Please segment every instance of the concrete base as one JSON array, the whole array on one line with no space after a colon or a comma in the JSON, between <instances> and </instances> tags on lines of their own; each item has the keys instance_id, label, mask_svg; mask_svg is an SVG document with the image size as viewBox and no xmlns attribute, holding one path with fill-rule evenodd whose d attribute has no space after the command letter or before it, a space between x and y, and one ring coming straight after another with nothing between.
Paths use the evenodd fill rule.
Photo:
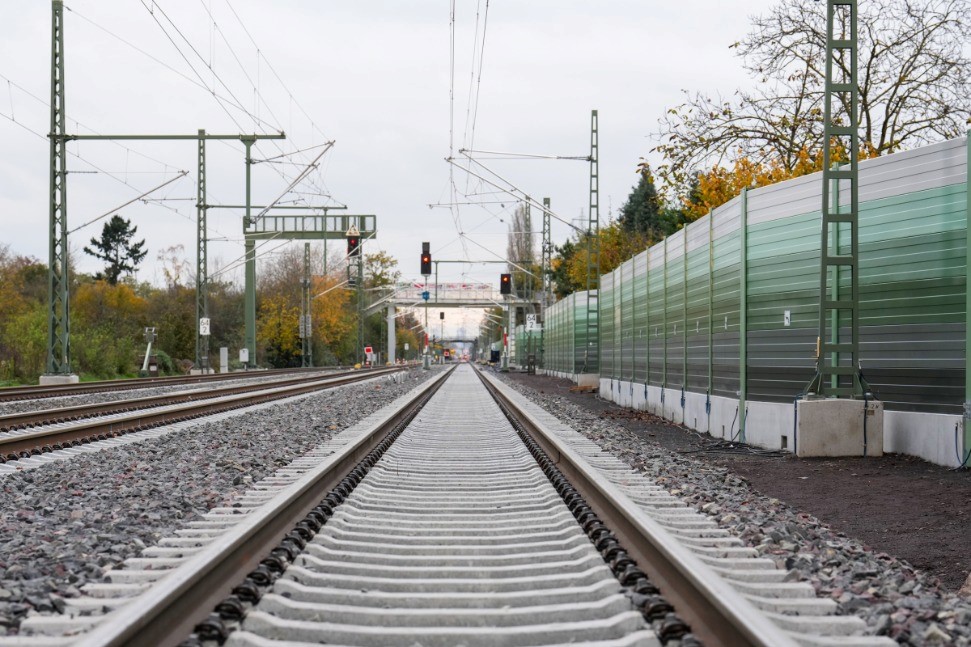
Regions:
<instances>
[{"instance_id":1,"label":"concrete base","mask_svg":"<svg viewBox=\"0 0 971 647\"><path fill-rule=\"evenodd\" d=\"M79 383L79 376L75 374L44 374L39 377L39 385L42 386L53 385L74 384Z\"/></svg>"},{"instance_id":2,"label":"concrete base","mask_svg":"<svg viewBox=\"0 0 971 647\"><path fill-rule=\"evenodd\" d=\"M876 401L867 402L865 416L863 400L819 399L815 400L802 400L797 403L796 443L795 452L799 457L842 456L883 456L883 403Z\"/></svg>"},{"instance_id":3,"label":"concrete base","mask_svg":"<svg viewBox=\"0 0 971 647\"><path fill-rule=\"evenodd\" d=\"M574 380L578 386L585 387L597 387L600 379L599 374L575 374Z\"/></svg>"},{"instance_id":4,"label":"concrete base","mask_svg":"<svg viewBox=\"0 0 971 647\"><path fill-rule=\"evenodd\" d=\"M189 375L201 375L214 374L215 370L211 368L207 369L190 369Z\"/></svg>"}]
</instances>

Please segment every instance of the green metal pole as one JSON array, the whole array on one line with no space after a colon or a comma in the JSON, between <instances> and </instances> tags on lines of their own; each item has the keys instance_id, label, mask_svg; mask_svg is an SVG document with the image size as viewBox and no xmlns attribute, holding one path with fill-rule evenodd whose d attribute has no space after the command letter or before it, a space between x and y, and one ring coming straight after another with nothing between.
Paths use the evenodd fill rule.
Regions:
<instances>
[{"instance_id":1,"label":"green metal pole","mask_svg":"<svg viewBox=\"0 0 971 647\"><path fill-rule=\"evenodd\" d=\"M714 293L713 286L714 271L713 228L714 213L709 209L708 218L708 328L707 334L708 356L708 375L706 399L706 412L708 420L707 430L710 434L710 420L711 400L713 388L713 300Z\"/></svg>"},{"instance_id":2,"label":"green metal pole","mask_svg":"<svg viewBox=\"0 0 971 647\"><path fill-rule=\"evenodd\" d=\"M820 252L820 293L817 374L806 390L825 397L860 397L864 390L859 369L859 301L858 190L859 118L858 85L857 0L828 0L824 97L824 128ZM834 166L834 143L839 144L838 138L847 138L844 151L849 160L841 167ZM843 180L848 183L849 210L839 210L840 184ZM849 79L834 77L834 71L840 70L849 58ZM834 100L849 107L838 118L833 106ZM840 289L841 280L848 276L848 285ZM831 200L831 191L836 193L836 210ZM845 327L850 328L848 337L841 331ZM827 326L833 329L827 335Z\"/></svg>"},{"instance_id":3,"label":"green metal pole","mask_svg":"<svg viewBox=\"0 0 971 647\"><path fill-rule=\"evenodd\" d=\"M591 110L591 132L589 190L589 202L587 236L587 273L586 298L587 302L586 343L583 372L590 372L594 369L599 370L600 340L599 327L599 276L600 272L599 209L599 141L598 110Z\"/></svg>"},{"instance_id":4,"label":"green metal pole","mask_svg":"<svg viewBox=\"0 0 971 647\"><path fill-rule=\"evenodd\" d=\"M645 272L646 284L645 314L646 318L645 324L646 328L646 357L645 390L645 406L647 409L648 386L650 382L651 360L651 291L650 246L646 252L647 255Z\"/></svg>"},{"instance_id":5,"label":"green metal pole","mask_svg":"<svg viewBox=\"0 0 971 647\"><path fill-rule=\"evenodd\" d=\"M632 259L631 272L631 297L632 301L631 316L631 360L630 383L630 391L632 398L631 403L633 407L633 387L636 377L636 367L637 363L636 346L636 334L637 330L636 325L637 301L636 284L636 263Z\"/></svg>"},{"instance_id":6,"label":"green metal pole","mask_svg":"<svg viewBox=\"0 0 971 647\"><path fill-rule=\"evenodd\" d=\"M966 340L966 375L964 413L962 458L971 451L971 130L968 130L966 138L966 154L967 158L966 189L966 309L965 316Z\"/></svg>"},{"instance_id":7,"label":"green metal pole","mask_svg":"<svg viewBox=\"0 0 971 647\"><path fill-rule=\"evenodd\" d=\"M359 248L357 259L357 296L358 318L358 332L357 337L358 355L358 361L363 365L365 359L363 350L364 338L364 304L363 297L364 293L363 278L363 249Z\"/></svg>"},{"instance_id":8,"label":"green metal pole","mask_svg":"<svg viewBox=\"0 0 971 647\"><path fill-rule=\"evenodd\" d=\"M832 299L839 302L841 270L840 266L835 265L828 268L830 282ZM829 341L834 346L840 342L840 311L835 308L830 311L830 320L831 330ZM831 193L830 202L830 213L835 214L839 213L840 190L839 181L834 179L829 184ZM839 234L838 225L830 231L828 245L838 252L839 246ZM839 387L839 375L835 374L830 375L829 386L834 390ZM839 353L834 351L829 354L831 366L839 366ZM838 170L839 164L834 164L833 168Z\"/></svg>"},{"instance_id":9,"label":"green metal pole","mask_svg":"<svg viewBox=\"0 0 971 647\"><path fill-rule=\"evenodd\" d=\"M688 242L687 229L682 229L683 239L683 279L682 283L683 293L682 324L683 322L682 341L683 358L682 371L682 397L686 398L687 385L688 379ZM682 423L685 424L686 408L682 404Z\"/></svg>"},{"instance_id":10,"label":"green metal pole","mask_svg":"<svg viewBox=\"0 0 971 647\"><path fill-rule=\"evenodd\" d=\"M204 372L208 372L209 362L209 350L208 346L209 336L201 334L201 320L208 317L207 211L206 200L206 161L205 130L201 128L198 132L199 138L197 148L197 242L196 301L196 349L195 366Z\"/></svg>"},{"instance_id":11,"label":"green metal pole","mask_svg":"<svg viewBox=\"0 0 971 647\"><path fill-rule=\"evenodd\" d=\"M310 294L311 278L311 263L310 242L304 244L303 271L301 307L302 328L301 351L301 367L312 367L312 339L311 316L311 298Z\"/></svg>"},{"instance_id":12,"label":"green metal pole","mask_svg":"<svg viewBox=\"0 0 971 647\"><path fill-rule=\"evenodd\" d=\"M551 240L550 197L543 197L542 239L542 266L543 288L542 314L540 334L539 364L545 371L545 344L546 312L552 301L552 287L551 264L553 246Z\"/></svg>"},{"instance_id":13,"label":"green metal pole","mask_svg":"<svg viewBox=\"0 0 971 647\"><path fill-rule=\"evenodd\" d=\"M245 313L245 346L248 350L247 368L256 366L256 268L255 241L247 239L244 244L245 254L245 301L244 305ZM244 229L252 225L251 212L251 173L253 161L250 151L254 141L250 139L244 139L245 151L245 186L246 200L244 220Z\"/></svg>"},{"instance_id":14,"label":"green metal pole","mask_svg":"<svg viewBox=\"0 0 971 647\"><path fill-rule=\"evenodd\" d=\"M61 0L52 0L52 48L51 71L50 132L49 272L49 297L47 359L46 372L52 375L71 375L70 339L67 213L67 183L65 121L65 75L63 17L63 4Z\"/></svg>"},{"instance_id":15,"label":"green metal pole","mask_svg":"<svg viewBox=\"0 0 971 647\"><path fill-rule=\"evenodd\" d=\"M668 319L667 314L668 296L667 292L668 282L668 240L666 237L663 242L663 296L662 298L663 308L662 332L663 350L661 396L662 407L661 412L663 416L663 404L665 397L668 357L667 353L668 347L668 331L667 327Z\"/></svg>"},{"instance_id":16,"label":"green metal pole","mask_svg":"<svg viewBox=\"0 0 971 647\"><path fill-rule=\"evenodd\" d=\"M739 351L739 438L742 443L746 442L747 374L747 344L748 324L747 320L748 306L747 280L748 276L748 217L747 198L748 188L742 190L740 201L740 274Z\"/></svg>"}]
</instances>

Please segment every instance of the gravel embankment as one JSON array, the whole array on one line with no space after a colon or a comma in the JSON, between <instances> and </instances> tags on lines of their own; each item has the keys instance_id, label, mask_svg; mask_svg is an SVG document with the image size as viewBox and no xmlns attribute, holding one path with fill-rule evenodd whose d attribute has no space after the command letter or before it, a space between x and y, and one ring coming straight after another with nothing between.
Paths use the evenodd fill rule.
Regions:
<instances>
[{"instance_id":1,"label":"gravel embankment","mask_svg":"<svg viewBox=\"0 0 971 647\"><path fill-rule=\"evenodd\" d=\"M268 383L295 378L294 374L261 375L258 371L245 376L240 373L240 378L203 384L188 384L148 387L108 392L100 392L59 397L12 401L0 403L0 415L36 411L138 398L188 392L201 391L244 383ZM321 369L320 376L333 372L333 369Z\"/></svg>"},{"instance_id":2,"label":"gravel embankment","mask_svg":"<svg viewBox=\"0 0 971 647\"><path fill-rule=\"evenodd\" d=\"M80 596L80 587L88 582L101 581L104 572L213 508L228 503L262 478L438 373L412 370L398 376L397 384L387 378L326 391L287 405L274 406L148 440L0 477L0 632L15 633L21 619L32 609L49 612L63 608L62 598Z\"/></svg>"},{"instance_id":3,"label":"gravel embankment","mask_svg":"<svg viewBox=\"0 0 971 647\"><path fill-rule=\"evenodd\" d=\"M504 382L641 472L713 519L781 567L790 571L789 580L812 583L818 595L836 600L840 615L855 615L864 619L873 635L889 636L904 645L971 645L971 600L944 590L936 579L916 569L907 562L866 548L863 544L831 528L809 515L754 490L747 482L724 467L716 466L647 443L632 433L556 395L543 394L508 379Z\"/></svg>"}]
</instances>

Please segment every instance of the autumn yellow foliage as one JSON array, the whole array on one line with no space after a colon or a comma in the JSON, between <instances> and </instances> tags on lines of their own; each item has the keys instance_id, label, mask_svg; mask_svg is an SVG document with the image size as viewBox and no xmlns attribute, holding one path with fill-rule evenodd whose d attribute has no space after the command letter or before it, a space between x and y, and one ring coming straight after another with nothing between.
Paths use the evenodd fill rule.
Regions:
<instances>
[{"instance_id":1,"label":"autumn yellow foliage","mask_svg":"<svg viewBox=\"0 0 971 647\"><path fill-rule=\"evenodd\" d=\"M112 285L105 281L93 281L79 285L75 290L72 299L72 319L81 325L101 325L134 327L138 328L145 317L147 302L136 294L132 287L123 283Z\"/></svg>"},{"instance_id":2,"label":"autumn yellow foliage","mask_svg":"<svg viewBox=\"0 0 971 647\"><path fill-rule=\"evenodd\" d=\"M315 341L319 340L327 346L335 346L352 333L357 314L349 311L350 291L335 287L340 281L336 276L314 276L311 296L319 295L311 301L312 325L312 334Z\"/></svg>"},{"instance_id":3,"label":"autumn yellow foliage","mask_svg":"<svg viewBox=\"0 0 971 647\"><path fill-rule=\"evenodd\" d=\"M646 248L652 241L647 240L644 236L626 231L618 222L614 221L599 229L599 268L601 274L609 273L625 261ZM575 285L586 286L588 250L584 239L577 244L576 253L569 259L567 271L570 279Z\"/></svg>"},{"instance_id":4,"label":"autumn yellow foliage","mask_svg":"<svg viewBox=\"0 0 971 647\"><path fill-rule=\"evenodd\" d=\"M757 188L820 171L823 163L822 151L813 152L802 149L791 169L786 168L778 161L765 163L755 162L745 157L740 157L729 167L716 166L697 175L697 187L692 193L683 199L682 209L688 221L694 221L740 194L744 188ZM847 156L844 150L836 146L833 155L833 163L845 162ZM877 152L869 145L860 152L859 159L875 157Z\"/></svg>"}]
</instances>

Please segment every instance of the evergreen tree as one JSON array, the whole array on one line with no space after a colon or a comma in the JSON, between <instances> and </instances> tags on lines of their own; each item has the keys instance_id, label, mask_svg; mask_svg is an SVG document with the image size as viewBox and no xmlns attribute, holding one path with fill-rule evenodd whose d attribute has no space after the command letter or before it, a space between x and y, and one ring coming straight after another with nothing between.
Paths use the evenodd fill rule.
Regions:
<instances>
[{"instance_id":1,"label":"evergreen tree","mask_svg":"<svg viewBox=\"0 0 971 647\"><path fill-rule=\"evenodd\" d=\"M638 171L640 178L620 210L619 222L626 232L641 234L650 239L656 240L663 237L662 212L659 198L650 168L647 164L641 164Z\"/></svg>"},{"instance_id":2,"label":"evergreen tree","mask_svg":"<svg viewBox=\"0 0 971 647\"><path fill-rule=\"evenodd\" d=\"M130 221L122 218L116 214L104 225L100 240L92 238L90 242L94 249L84 246L84 252L106 262L106 267L103 273L97 273L94 279L103 280L114 286L123 272L133 272L146 255L145 240L132 244L132 239L137 231L137 227L132 227Z\"/></svg>"},{"instance_id":3,"label":"evergreen tree","mask_svg":"<svg viewBox=\"0 0 971 647\"><path fill-rule=\"evenodd\" d=\"M568 239L563 245L555 247L555 254L550 272L554 286L554 292L557 298L560 299L574 292L585 289L585 286L579 285L571 278L569 268L578 249L579 243Z\"/></svg>"}]
</instances>

